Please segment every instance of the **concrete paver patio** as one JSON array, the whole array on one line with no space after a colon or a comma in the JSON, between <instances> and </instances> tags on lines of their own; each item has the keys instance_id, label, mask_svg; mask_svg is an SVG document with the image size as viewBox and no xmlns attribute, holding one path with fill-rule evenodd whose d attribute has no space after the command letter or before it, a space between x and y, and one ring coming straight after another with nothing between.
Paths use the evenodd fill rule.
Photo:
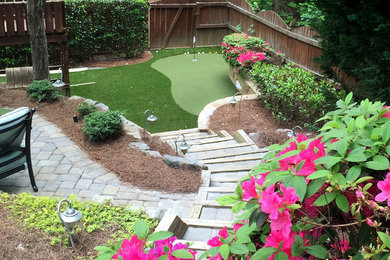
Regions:
<instances>
[{"instance_id":1,"label":"concrete paver patio","mask_svg":"<svg viewBox=\"0 0 390 260\"><path fill-rule=\"evenodd\" d=\"M130 205L137 208L141 207L153 217L161 218L166 211L184 217L188 215L190 211L197 194L167 194L155 191L150 191L142 190L121 182L115 173L109 171L94 161L72 141L56 126L49 122L39 115L35 114L33 120L33 126L31 140L32 164L33 162L34 173L39 191L35 194L31 187L29 178L27 172L23 171L8 177L0 181L0 190L11 193L17 193L26 192L41 196L67 197L71 194L76 194L80 199L101 202L108 198L115 204Z\"/></svg>"}]
</instances>

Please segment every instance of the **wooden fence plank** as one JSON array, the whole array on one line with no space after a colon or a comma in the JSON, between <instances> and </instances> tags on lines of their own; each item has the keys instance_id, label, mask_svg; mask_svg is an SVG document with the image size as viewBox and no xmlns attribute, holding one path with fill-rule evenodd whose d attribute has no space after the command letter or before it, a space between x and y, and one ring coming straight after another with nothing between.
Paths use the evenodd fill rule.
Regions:
<instances>
[{"instance_id":1,"label":"wooden fence plank","mask_svg":"<svg viewBox=\"0 0 390 260\"><path fill-rule=\"evenodd\" d=\"M16 32L14 26L14 5L9 4L5 4L4 6L4 10L6 25L6 32L7 36L11 36L16 34Z\"/></svg>"}]
</instances>

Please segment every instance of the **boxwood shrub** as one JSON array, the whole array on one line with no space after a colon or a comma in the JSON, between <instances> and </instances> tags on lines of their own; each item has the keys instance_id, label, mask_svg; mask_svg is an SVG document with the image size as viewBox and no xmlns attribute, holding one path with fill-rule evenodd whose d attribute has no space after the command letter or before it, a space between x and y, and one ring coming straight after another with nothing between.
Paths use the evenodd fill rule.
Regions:
<instances>
[{"instance_id":1,"label":"boxwood shrub","mask_svg":"<svg viewBox=\"0 0 390 260\"><path fill-rule=\"evenodd\" d=\"M122 130L123 123L120 115L121 115L119 111L110 111L104 112L98 111L85 116L84 119L83 131L87 136L89 140L95 142L100 141L104 141L110 138L114 138L120 135Z\"/></svg>"},{"instance_id":2,"label":"boxwood shrub","mask_svg":"<svg viewBox=\"0 0 390 260\"><path fill-rule=\"evenodd\" d=\"M97 107L93 104L89 104L89 103L85 101L76 106L76 110L80 115L81 117L85 117L87 115L97 111Z\"/></svg>"},{"instance_id":3,"label":"boxwood shrub","mask_svg":"<svg viewBox=\"0 0 390 260\"><path fill-rule=\"evenodd\" d=\"M26 91L29 96L31 100L40 102L42 101L46 101L50 102L55 100L60 96L57 90L52 84L52 82L46 79L42 80L36 80L32 83L27 86Z\"/></svg>"},{"instance_id":4,"label":"boxwood shrub","mask_svg":"<svg viewBox=\"0 0 390 260\"><path fill-rule=\"evenodd\" d=\"M327 112L334 108L337 99L344 97L345 93L342 91L338 91L335 84L324 80L301 68L294 67L290 64L278 66L272 64L256 63L253 67L252 74L252 78L257 84L260 94L260 98L265 104L266 108L270 110L279 121L293 121L299 123L311 123L322 116Z\"/></svg>"}]
</instances>

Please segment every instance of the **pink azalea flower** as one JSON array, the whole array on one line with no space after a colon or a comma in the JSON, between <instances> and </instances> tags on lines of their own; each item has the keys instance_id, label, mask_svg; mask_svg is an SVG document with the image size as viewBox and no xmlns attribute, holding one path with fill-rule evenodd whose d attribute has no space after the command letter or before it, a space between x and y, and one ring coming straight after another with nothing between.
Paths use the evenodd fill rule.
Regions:
<instances>
[{"instance_id":1,"label":"pink azalea flower","mask_svg":"<svg viewBox=\"0 0 390 260\"><path fill-rule=\"evenodd\" d=\"M269 45L269 43L267 42L265 42L265 45Z\"/></svg>"},{"instance_id":2,"label":"pink azalea flower","mask_svg":"<svg viewBox=\"0 0 390 260\"><path fill-rule=\"evenodd\" d=\"M140 239L138 239L136 235L133 235L133 236L130 240L124 239L121 247L118 251L118 254L116 254L111 258L115 259L118 259L120 255L121 256L123 260L145 260L149 259L149 257L146 253L145 254L143 249L144 245L144 241Z\"/></svg>"},{"instance_id":3,"label":"pink azalea flower","mask_svg":"<svg viewBox=\"0 0 390 260\"><path fill-rule=\"evenodd\" d=\"M262 197L259 201L261 204L261 208L264 213L266 213L270 214L270 218L275 220L278 216L279 209L280 207L281 199L277 193L275 193L274 189L275 185L270 185L266 190L262 192Z\"/></svg>"},{"instance_id":4,"label":"pink azalea flower","mask_svg":"<svg viewBox=\"0 0 390 260\"><path fill-rule=\"evenodd\" d=\"M343 253L344 253L348 250L352 248L349 246L349 242L344 239L342 239L337 243L335 243L331 245L331 247L339 250Z\"/></svg>"},{"instance_id":5,"label":"pink azalea flower","mask_svg":"<svg viewBox=\"0 0 390 260\"><path fill-rule=\"evenodd\" d=\"M387 205L390 206L390 172L388 172L385 180L383 181L379 181L377 185L378 187L381 191L382 192L375 196L375 201L381 202L387 200Z\"/></svg>"},{"instance_id":6,"label":"pink azalea flower","mask_svg":"<svg viewBox=\"0 0 390 260\"><path fill-rule=\"evenodd\" d=\"M227 229L226 225L223 229L218 232L218 235L222 237L223 239L227 239L225 238L229 237L229 234L227 230Z\"/></svg>"},{"instance_id":7,"label":"pink azalea flower","mask_svg":"<svg viewBox=\"0 0 390 260\"><path fill-rule=\"evenodd\" d=\"M357 198L362 198L363 194L362 191L358 190L356 190L355 194L356 192L356 195Z\"/></svg>"},{"instance_id":8,"label":"pink azalea flower","mask_svg":"<svg viewBox=\"0 0 390 260\"><path fill-rule=\"evenodd\" d=\"M292 258L291 249L293 243L296 235L297 234L293 231L292 230L288 236L288 237L283 236L283 234L279 231L271 231L270 235L267 238L264 247L271 247L278 248L281 241L282 242L283 240L281 251L285 252L289 258L290 259Z\"/></svg>"},{"instance_id":9,"label":"pink azalea flower","mask_svg":"<svg viewBox=\"0 0 390 260\"><path fill-rule=\"evenodd\" d=\"M243 195L243 199L248 200L252 198L258 198L259 196L256 189L256 184L259 184L257 185L262 186L266 178L260 175L260 179L257 180L254 176L251 176L251 178L249 181L245 181L242 183Z\"/></svg>"},{"instance_id":10,"label":"pink azalea flower","mask_svg":"<svg viewBox=\"0 0 390 260\"><path fill-rule=\"evenodd\" d=\"M284 237L288 237L288 236L291 231L292 224L291 222L290 213L286 210L281 213L279 213L277 218L271 221L271 225L270 226L272 231L280 231L281 233Z\"/></svg>"},{"instance_id":11,"label":"pink azalea flower","mask_svg":"<svg viewBox=\"0 0 390 260\"><path fill-rule=\"evenodd\" d=\"M222 46L225 47L227 47L227 43L226 42L222 42Z\"/></svg>"},{"instance_id":12,"label":"pink azalea flower","mask_svg":"<svg viewBox=\"0 0 390 260\"><path fill-rule=\"evenodd\" d=\"M372 220L368 218L367 217L366 222L367 224L372 227L374 224Z\"/></svg>"},{"instance_id":13,"label":"pink azalea flower","mask_svg":"<svg viewBox=\"0 0 390 260\"><path fill-rule=\"evenodd\" d=\"M277 50L277 54L280 54L282 52L278 51Z\"/></svg>"},{"instance_id":14,"label":"pink azalea flower","mask_svg":"<svg viewBox=\"0 0 390 260\"><path fill-rule=\"evenodd\" d=\"M235 67L235 70L238 74L238 71L237 67Z\"/></svg>"},{"instance_id":15,"label":"pink azalea flower","mask_svg":"<svg viewBox=\"0 0 390 260\"><path fill-rule=\"evenodd\" d=\"M210 247L214 247L221 246L223 244L220 240L220 237L218 236L214 236L214 237L210 239L207 243L207 245L212 246Z\"/></svg>"},{"instance_id":16,"label":"pink azalea flower","mask_svg":"<svg viewBox=\"0 0 390 260\"><path fill-rule=\"evenodd\" d=\"M382 108L387 110L386 114L383 115L382 118L390 118L390 113L388 107L389 106L382 106L384 107Z\"/></svg>"}]
</instances>

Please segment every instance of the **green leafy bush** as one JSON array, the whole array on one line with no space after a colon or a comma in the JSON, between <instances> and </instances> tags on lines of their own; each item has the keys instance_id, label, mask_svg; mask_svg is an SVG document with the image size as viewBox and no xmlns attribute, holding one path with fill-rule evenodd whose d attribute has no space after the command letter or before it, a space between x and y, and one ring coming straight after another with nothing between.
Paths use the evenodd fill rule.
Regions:
<instances>
[{"instance_id":1,"label":"green leafy bush","mask_svg":"<svg viewBox=\"0 0 390 260\"><path fill-rule=\"evenodd\" d=\"M76 107L76 111L83 117L87 115L97 111L97 107L93 104L89 104L89 103L84 101Z\"/></svg>"},{"instance_id":2,"label":"green leafy bush","mask_svg":"<svg viewBox=\"0 0 390 260\"><path fill-rule=\"evenodd\" d=\"M0 206L6 209L10 214L15 222L27 229L35 229L40 230L47 234L50 239L52 245L61 244L69 244L65 229L57 215L57 206L59 202L59 198L45 197L37 197L30 194L23 193L15 195L10 195L7 193L0 193ZM139 211L131 210L125 207L119 207L112 205L108 200L104 203L85 202L78 200L71 194L70 199L74 208L83 214L80 224L75 230L76 233L84 230L89 233L111 227L118 227L116 232L112 236L113 240L118 240L131 237L135 233L133 226L137 220L141 219L147 222L153 230L157 225L157 220L152 219L146 214Z\"/></svg>"},{"instance_id":3,"label":"green leafy bush","mask_svg":"<svg viewBox=\"0 0 390 260\"><path fill-rule=\"evenodd\" d=\"M53 83L46 79L44 80L37 80L27 86L26 91L29 96L31 100L40 102L41 101L46 101L50 102L55 100L60 96L57 90L52 84Z\"/></svg>"},{"instance_id":4,"label":"green leafy bush","mask_svg":"<svg viewBox=\"0 0 390 260\"><path fill-rule=\"evenodd\" d=\"M127 58L133 57L143 52L147 44L147 20L148 10L147 1L143 0L124 0L120 1L108 0L67 0L65 3L66 19L69 41L69 52L72 58L77 59L87 59L91 57L99 51L108 51L114 54L119 54Z\"/></svg>"},{"instance_id":5,"label":"green leafy bush","mask_svg":"<svg viewBox=\"0 0 390 260\"><path fill-rule=\"evenodd\" d=\"M27 45L18 45L14 46L0 46L0 69L3 69L11 67L15 67L26 66L29 62L29 55L31 50L29 46Z\"/></svg>"},{"instance_id":6,"label":"green leafy bush","mask_svg":"<svg viewBox=\"0 0 390 260\"><path fill-rule=\"evenodd\" d=\"M330 82L318 78L309 72L301 68L295 68L288 64L282 66L278 66L270 64L256 63L253 68L252 73L252 78L257 84L262 100L265 104L266 108L270 110L279 121L292 121L306 123L310 123L327 112L334 108L337 99L343 96L344 92L337 91L335 86Z\"/></svg>"},{"instance_id":7,"label":"green leafy bush","mask_svg":"<svg viewBox=\"0 0 390 260\"><path fill-rule=\"evenodd\" d=\"M120 112L116 111L111 111L103 112L95 112L85 116L84 121L83 131L87 136L89 140L94 142L99 141L104 141L110 138L113 138L121 134L123 122L120 116Z\"/></svg>"}]
</instances>

